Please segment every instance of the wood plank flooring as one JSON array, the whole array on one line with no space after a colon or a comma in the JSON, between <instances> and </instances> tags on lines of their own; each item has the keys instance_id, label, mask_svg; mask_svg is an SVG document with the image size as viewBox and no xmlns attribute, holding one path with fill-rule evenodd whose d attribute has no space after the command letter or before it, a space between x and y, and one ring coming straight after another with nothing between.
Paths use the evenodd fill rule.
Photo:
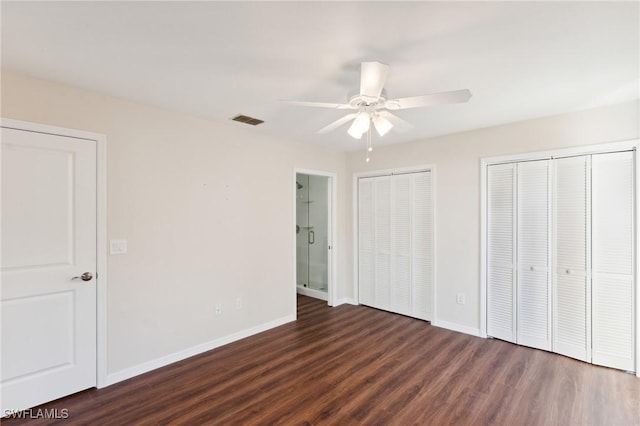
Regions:
<instances>
[{"instance_id":1,"label":"wood plank flooring","mask_svg":"<svg viewBox=\"0 0 640 426\"><path fill-rule=\"evenodd\" d=\"M44 409L67 409L69 417L60 423L102 425L162 424L209 425L387 425L495 424L500 425L640 425L640 379L627 373L587 364L564 357L495 340L482 339L434 327L425 322L365 307L345 305L331 309L322 301L299 295L297 321L208 352L100 390L90 390L37 407ZM5 425L25 424L21 419L2 419ZM50 424L50 420L37 419L26 422L33 425Z\"/></svg>"}]
</instances>

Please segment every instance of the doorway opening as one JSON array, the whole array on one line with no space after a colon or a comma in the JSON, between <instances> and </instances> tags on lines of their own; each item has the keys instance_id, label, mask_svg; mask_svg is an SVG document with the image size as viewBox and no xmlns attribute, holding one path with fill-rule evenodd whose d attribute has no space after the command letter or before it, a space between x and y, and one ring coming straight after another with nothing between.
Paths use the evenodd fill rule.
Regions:
<instances>
[{"instance_id":1,"label":"doorway opening","mask_svg":"<svg viewBox=\"0 0 640 426\"><path fill-rule=\"evenodd\" d=\"M330 175L325 173L297 170L295 174L295 275L296 293L327 301L329 305L333 305L333 291L332 260L333 249L332 245L333 237L333 186L334 178Z\"/></svg>"}]
</instances>

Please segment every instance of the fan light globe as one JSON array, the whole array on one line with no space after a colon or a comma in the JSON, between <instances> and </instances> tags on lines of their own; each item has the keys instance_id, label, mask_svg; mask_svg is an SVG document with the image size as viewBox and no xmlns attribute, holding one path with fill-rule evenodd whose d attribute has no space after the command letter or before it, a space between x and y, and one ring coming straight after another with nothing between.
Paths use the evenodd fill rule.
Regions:
<instances>
[{"instance_id":1,"label":"fan light globe","mask_svg":"<svg viewBox=\"0 0 640 426\"><path fill-rule=\"evenodd\" d=\"M372 120L374 125L377 132L381 137L388 133L393 127L393 125L390 121L383 117L379 115L376 115Z\"/></svg>"},{"instance_id":2,"label":"fan light globe","mask_svg":"<svg viewBox=\"0 0 640 426\"><path fill-rule=\"evenodd\" d=\"M353 137L357 139L361 139L362 135L368 131L370 126L370 115L366 112L360 112L348 130L348 134Z\"/></svg>"}]
</instances>

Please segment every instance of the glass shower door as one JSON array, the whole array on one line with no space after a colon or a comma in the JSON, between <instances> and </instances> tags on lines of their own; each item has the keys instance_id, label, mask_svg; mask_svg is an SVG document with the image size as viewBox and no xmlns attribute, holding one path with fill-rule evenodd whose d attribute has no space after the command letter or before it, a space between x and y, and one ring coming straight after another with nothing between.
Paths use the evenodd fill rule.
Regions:
<instances>
[{"instance_id":1,"label":"glass shower door","mask_svg":"<svg viewBox=\"0 0 640 426\"><path fill-rule=\"evenodd\" d=\"M297 263L296 267L297 279L297 286L305 288L309 286L309 268L308 264L309 254L309 230L309 175L297 174L296 179L297 196L296 199L296 241Z\"/></svg>"},{"instance_id":2,"label":"glass shower door","mask_svg":"<svg viewBox=\"0 0 640 426\"><path fill-rule=\"evenodd\" d=\"M326 294L328 285L328 238L329 194L328 177L302 174L297 174L296 190L297 248L297 286Z\"/></svg>"}]
</instances>

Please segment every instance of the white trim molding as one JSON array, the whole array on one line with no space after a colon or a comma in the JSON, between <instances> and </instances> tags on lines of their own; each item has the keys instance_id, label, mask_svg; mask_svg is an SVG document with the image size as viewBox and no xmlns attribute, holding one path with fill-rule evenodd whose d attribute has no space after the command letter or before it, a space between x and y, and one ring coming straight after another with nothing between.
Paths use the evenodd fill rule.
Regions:
<instances>
[{"instance_id":1,"label":"white trim molding","mask_svg":"<svg viewBox=\"0 0 640 426\"><path fill-rule=\"evenodd\" d=\"M257 334L296 320L293 314L253 327L207 342L164 356L130 367L107 376L107 385L111 385L137 376L168 365L185 359Z\"/></svg>"},{"instance_id":2,"label":"white trim molding","mask_svg":"<svg viewBox=\"0 0 640 426\"><path fill-rule=\"evenodd\" d=\"M311 297L322 300L328 301L328 294L325 292L317 290L307 287L297 287L296 290L297 294L299 294Z\"/></svg>"},{"instance_id":3,"label":"white trim molding","mask_svg":"<svg viewBox=\"0 0 640 426\"><path fill-rule=\"evenodd\" d=\"M339 306L343 304L357 305L357 304L354 298L341 298L336 300L334 307Z\"/></svg>"},{"instance_id":4,"label":"white trim molding","mask_svg":"<svg viewBox=\"0 0 640 426\"><path fill-rule=\"evenodd\" d=\"M107 319L107 140L106 135L78 130L49 125L4 118L0 118L0 126L2 127L74 138L95 141L96 145L96 202L97 206L96 215L97 236L96 243L96 333L97 342L96 353L96 386L100 388L107 385Z\"/></svg>"},{"instance_id":5,"label":"white trim molding","mask_svg":"<svg viewBox=\"0 0 640 426\"><path fill-rule=\"evenodd\" d=\"M462 333L467 334L478 337L482 337L480 333L480 329L459 324L446 321L439 320L435 320L431 322L433 326L446 329L453 331Z\"/></svg>"},{"instance_id":6,"label":"white trim molding","mask_svg":"<svg viewBox=\"0 0 640 426\"><path fill-rule=\"evenodd\" d=\"M635 338L636 348L636 360L635 364L636 370L636 376L640 379L640 270L640 250L638 250L638 244L640 244L640 224L638 219L640 212L640 194L638 193L640 186L640 161L638 149L636 149L635 156L635 194L635 209L634 213L635 219L634 225L635 229L635 239L634 243L635 251L635 261L634 265L635 279L635 315L636 321L635 328L636 334ZM636 146L640 148L640 141L636 141Z\"/></svg>"}]
</instances>

